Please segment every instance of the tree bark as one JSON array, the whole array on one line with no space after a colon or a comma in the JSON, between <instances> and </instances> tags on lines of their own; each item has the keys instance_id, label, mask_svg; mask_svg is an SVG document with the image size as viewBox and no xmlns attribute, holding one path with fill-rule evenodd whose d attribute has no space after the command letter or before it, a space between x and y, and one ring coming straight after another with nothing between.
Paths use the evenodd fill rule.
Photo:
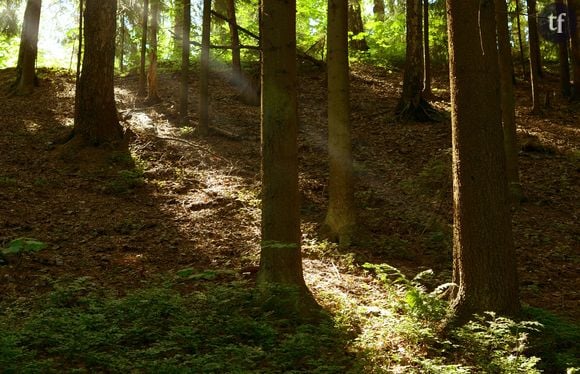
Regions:
<instances>
[{"instance_id":1,"label":"tree bark","mask_svg":"<svg viewBox=\"0 0 580 374\"><path fill-rule=\"evenodd\" d=\"M308 315L316 305L305 283L303 276L301 252L300 203L298 183L298 147L297 143L298 129L296 45L296 0L262 0L261 10L262 80L262 102L261 125L262 151L262 213L261 224L262 238L260 258L260 267L257 278L258 285L268 294L268 285L275 284L295 288L298 292L291 308L302 315Z\"/></svg>"},{"instance_id":2,"label":"tree bark","mask_svg":"<svg viewBox=\"0 0 580 374\"><path fill-rule=\"evenodd\" d=\"M540 64L538 60L539 53L539 38L537 22L536 4L536 0L527 0L528 12L528 27L529 31L530 57L530 75L532 99L532 113L537 114L541 112L540 95L540 72L538 68Z\"/></svg>"},{"instance_id":3,"label":"tree bark","mask_svg":"<svg viewBox=\"0 0 580 374\"><path fill-rule=\"evenodd\" d=\"M119 52L119 68L121 73L123 73L125 68L124 63L125 38L126 31L125 20L125 16L123 13L120 18L120 26L121 28Z\"/></svg>"},{"instance_id":4,"label":"tree bark","mask_svg":"<svg viewBox=\"0 0 580 374\"><path fill-rule=\"evenodd\" d=\"M329 0L328 7L328 34L327 38L328 48L327 64L328 78L328 103L329 159L330 174L329 185L329 205L325 221L325 226L327 233L333 241L338 241L341 247L350 247L355 228L356 214L354 200L354 185L350 125L348 43L348 5L347 0Z\"/></svg>"},{"instance_id":5,"label":"tree bark","mask_svg":"<svg viewBox=\"0 0 580 374\"><path fill-rule=\"evenodd\" d=\"M564 39L566 40L562 40L558 43L559 51L559 68L560 86L560 90L562 95L567 98L571 96L570 73L570 68L568 46L568 39ZM563 0L556 0L555 3L562 5L564 4Z\"/></svg>"},{"instance_id":6,"label":"tree bark","mask_svg":"<svg viewBox=\"0 0 580 374\"><path fill-rule=\"evenodd\" d=\"M13 94L18 95L28 95L32 92L37 83L36 70L35 68L37 56L37 49L41 8L41 0L28 0L24 16L24 20L22 30L17 69L17 75L16 80L13 86L14 87Z\"/></svg>"},{"instance_id":7,"label":"tree bark","mask_svg":"<svg viewBox=\"0 0 580 374\"><path fill-rule=\"evenodd\" d=\"M576 27L571 28L571 36L570 34L571 42L571 46L573 65L572 63L573 77L573 87L574 87L572 99L576 100L580 100L580 33L578 29L580 26L580 9L578 6L578 0L567 0L568 5L571 14L575 15L576 19Z\"/></svg>"},{"instance_id":8,"label":"tree bark","mask_svg":"<svg viewBox=\"0 0 580 374\"><path fill-rule=\"evenodd\" d=\"M173 40L173 56L177 59L182 56L182 43L184 32L185 25L183 24L184 18L183 10L184 8L184 0L174 0L174 22L173 33L174 31Z\"/></svg>"},{"instance_id":9,"label":"tree bark","mask_svg":"<svg viewBox=\"0 0 580 374\"><path fill-rule=\"evenodd\" d=\"M422 93L424 98L429 98L432 96L431 81L431 65L430 52L429 29L429 0L423 0L423 38L424 36L423 44L424 64L423 89Z\"/></svg>"},{"instance_id":10,"label":"tree bark","mask_svg":"<svg viewBox=\"0 0 580 374\"><path fill-rule=\"evenodd\" d=\"M232 70L236 79L241 79L241 68L240 45L240 41L238 31L238 27L236 17L235 0L227 0L227 11L228 21L230 32L231 41L232 49Z\"/></svg>"},{"instance_id":11,"label":"tree bark","mask_svg":"<svg viewBox=\"0 0 580 374\"><path fill-rule=\"evenodd\" d=\"M384 0L374 0L373 5L373 13L376 19L380 21L384 21L385 13L385 5Z\"/></svg>"},{"instance_id":12,"label":"tree bark","mask_svg":"<svg viewBox=\"0 0 580 374\"><path fill-rule=\"evenodd\" d=\"M349 5L348 20L348 24L349 30L352 34L353 38L364 32L364 25L362 19L362 13L361 9L360 0L348 0ZM362 51L367 51L369 48L365 38L359 39L360 38L354 39L351 38L349 45L353 50Z\"/></svg>"},{"instance_id":13,"label":"tree bark","mask_svg":"<svg viewBox=\"0 0 580 374\"><path fill-rule=\"evenodd\" d=\"M519 176L518 159L519 145L518 147L515 110L515 103L512 54L508 21L506 0L496 0L495 3L499 60L501 100L502 119L504 140L504 148L506 156L506 170L510 195L512 202L517 203L521 202L523 194Z\"/></svg>"},{"instance_id":14,"label":"tree bark","mask_svg":"<svg viewBox=\"0 0 580 374\"><path fill-rule=\"evenodd\" d=\"M149 0L143 0L142 28L141 44L140 67L140 74L138 95L142 97L147 96L147 85L146 66L146 62L148 31L149 5Z\"/></svg>"},{"instance_id":15,"label":"tree bark","mask_svg":"<svg viewBox=\"0 0 580 374\"><path fill-rule=\"evenodd\" d=\"M452 303L458 323L466 322L474 313L493 311L503 314L513 315L519 312L518 284L515 255L511 227L511 219L505 170L499 87L499 76L494 3L490 1L447 0L452 110L453 175L454 193L454 221L453 280L458 286L454 289Z\"/></svg>"},{"instance_id":16,"label":"tree bark","mask_svg":"<svg viewBox=\"0 0 580 374\"><path fill-rule=\"evenodd\" d=\"M203 4L202 43L200 61L200 86L199 109L199 132L203 137L209 133L209 53L210 41L211 19L211 0L204 0Z\"/></svg>"},{"instance_id":17,"label":"tree bark","mask_svg":"<svg viewBox=\"0 0 580 374\"><path fill-rule=\"evenodd\" d=\"M191 13L191 5L190 0L181 0L183 8L183 27L181 53L182 53L181 80L180 109L181 125L187 125L188 119L188 103L189 81L189 67L190 43Z\"/></svg>"},{"instance_id":18,"label":"tree bark","mask_svg":"<svg viewBox=\"0 0 580 374\"><path fill-rule=\"evenodd\" d=\"M157 66L158 54L158 36L159 22L160 0L151 0L151 19L150 48L149 52L150 61L147 79L148 83L148 94L146 100L146 104L154 104L160 102L161 100L158 94Z\"/></svg>"},{"instance_id":19,"label":"tree bark","mask_svg":"<svg viewBox=\"0 0 580 374\"><path fill-rule=\"evenodd\" d=\"M76 143L85 146L96 146L120 143L123 139L123 131L118 118L114 94L115 33L116 25L116 0L86 0L85 23L84 31L85 49L81 73L76 94L76 103L73 135Z\"/></svg>"}]
</instances>

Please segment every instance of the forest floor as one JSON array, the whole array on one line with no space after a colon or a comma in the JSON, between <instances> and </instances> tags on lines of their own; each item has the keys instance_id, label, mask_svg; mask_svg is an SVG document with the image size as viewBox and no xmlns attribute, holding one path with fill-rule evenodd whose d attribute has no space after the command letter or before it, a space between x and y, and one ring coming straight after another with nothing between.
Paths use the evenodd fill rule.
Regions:
<instances>
[{"instance_id":1,"label":"forest floor","mask_svg":"<svg viewBox=\"0 0 580 374\"><path fill-rule=\"evenodd\" d=\"M232 87L228 73L215 72L210 82L212 126L219 130L202 139L195 135L195 127L179 127L177 113L178 75L160 74L161 104L146 106L135 94L138 83L136 76L118 77L116 94L124 125L135 133L130 148L135 167L117 171L120 156L110 156L112 173L88 167L90 160L62 159L51 142L69 132L73 123L74 101L74 77L58 70L41 70L39 87L30 97L1 97L0 114L0 247L5 248L16 238L32 238L48 246L39 252L7 257L0 264L0 305L50 292L55 282L89 277L99 284L122 293L175 275L181 270L202 271L213 270L213 277L252 277L258 262L260 234L259 188L260 168L260 108L243 104ZM300 75L299 96L300 126L300 177L305 277L315 295L332 286L348 293L354 281L371 277L355 265L367 262L389 263L411 276L427 268L436 271L433 286L450 281L452 220L450 164L451 131L449 119L443 123L398 123L392 113L401 89L401 73L363 66L352 68L352 125L360 230L356 244L345 253L317 237L326 206L326 84L323 70L302 66ZM554 97L542 116L531 116L527 84L517 85L517 112L518 134L523 146L519 156L523 186L527 200L514 210L513 228L518 257L522 302L545 309L576 322L580 320L579 276L580 210L580 107ZM449 111L449 88L443 74L434 83L435 107ZM197 123L197 79L191 80L191 124ZM11 69L0 71L0 87L7 87L15 72ZM546 87L556 87L555 78L548 75Z\"/></svg>"}]
</instances>

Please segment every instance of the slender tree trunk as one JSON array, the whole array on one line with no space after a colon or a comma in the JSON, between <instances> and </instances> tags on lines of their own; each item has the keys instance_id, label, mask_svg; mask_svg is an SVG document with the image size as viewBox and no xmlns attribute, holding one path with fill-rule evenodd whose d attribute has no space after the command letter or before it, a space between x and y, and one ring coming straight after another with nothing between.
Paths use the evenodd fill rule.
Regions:
<instances>
[{"instance_id":1,"label":"slender tree trunk","mask_svg":"<svg viewBox=\"0 0 580 374\"><path fill-rule=\"evenodd\" d=\"M141 43L140 69L140 73L139 88L138 95L143 97L147 95L147 85L146 66L146 62L148 31L149 5L149 0L143 0L142 30Z\"/></svg>"},{"instance_id":2,"label":"slender tree trunk","mask_svg":"<svg viewBox=\"0 0 580 374\"><path fill-rule=\"evenodd\" d=\"M183 4L184 0L174 0L174 13L175 11L174 20L174 25L173 48L173 56L177 59L181 57L183 35L185 26L183 23L184 19L183 10Z\"/></svg>"},{"instance_id":3,"label":"slender tree trunk","mask_svg":"<svg viewBox=\"0 0 580 374\"><path fill-rule=\"evenodd\" d=\"M560 88L561 94L565 97L571 97L570 72L569 56L568 47L568 39L564 39L559 42L559 64ZM563 0L556 0L555 3L563 6L564 4ZM571 15L567 15L568 18Z\"/></svg>"},{"instance_id":4,"label":"slender tree trunk","mask_svg":"<svg viewBox=\"0 0 580 374\"><path fill-rule=\"evenodd\" d=\"M373 13L376 19L380 21L384 21L385 13L385 5L384 0L374 0L373 5Z\"/></svg>"},{"instance_id":5,"label":"slender tree trunk","mask_svg":"<svg viewBox=\"0 0 580 374\"><path fill-rule=\"evenodd\" d=\"M515 112L515 102L513 76L513 67L512 54L508 21L506 0L496 0L495 3L498 43L501 98L502 119L504 140L504 148L506 156L506 167L509 190L511 199L514 203L518 203L523 199L523 194L519 176L518 159L518 153L519 149L517 139L516 121Z\"/></svg>"},{"instance_id":6,"label":"slender tree trunk","mask_svg":"<svg viewBox=\"0 0 580 374\"><path fill-rule=\"evenodd\" d=\"M126 30L125 21L125 17L124 13L121 17L120 21L121 31L120 37L119 64L120 72L123 73L125 68L124 63L125 38Z\"/></svg>"},{"instance_id":7,"label":"slender tree trunk","mask_svg":"<svg viewBox=\"0 0 580 374\"><path fill-rule=\"evenodd\" d=\"M521 13L520 0L515 0L516 8L516 15L517 33L518 41L520 56L520 60L522 67L523 80L526 81L528 77L526 71L526 61L524 55L524 49L522 37L521 21L520 16Z\"/></svg>"},{"instance_id":8,"label":"slender tree trunk","mask_svg":"<svg viewBox=\"0 0 580 374\"><path fill-rule=\"evenodd\" d=\"M539 53L539 39L537 21L536 4L536 0L527 0L528 12L528 27L529 31L530 57L530 75L532 99L532 113L538 114L541 110L540 97L540 72L538 68L540 64L537 60Z\"/></svg>"},{"instance_id":9,"label":"slender tree trunk","mask_svg":"<svg viewBox=\"0 0 580 374\"><path fill-rule=\"evenodd\" d=\"M296 45L296 0L262 0L261 13L262 73L262 102L261 125L262 151L262 216L261 220L262 236L260 259L260 268L257 278L258 285L268 294L268 284L276 284L295 287L299 293L290 307L303 315L308 315L316 304L305 284L303 276L301 252L300 203L298 184L298 147L297 143L298 129Z\"/></svg>"},{"instance_id":10,"label":"slender tree trunk","mask_svg":"<svg viewBox=\"0 0 580 374\"><path fill-rule=\"evenodd\" d=\"M360 0L348 0L349 4L349 20L348 18L349 30L353 36L349 44L353 50L363 51L367 51L369 48L365 38L356 37L360 34L364 32L364 25L362 19L362 13L361 9Z\"/></svg>"},{"instance_id":11,"label":"slender tree trunk","mask_svg":"<svg viewBox=\"0 0 580 374\"><path fill-rule=\"evenodd\" d=\"M182 125L187 125L188 109L189 76L190 35L191 21L191 5L190 0L182 0L183 8L183 23L182 44L181 51L182 55L181 78L180 112L181 122Z\"/></svg>"},{"instance_id":12,"label":"slender tree trunk","mask_svg":"<svg viewBox=\"0 0 580 374\"><path fill-rule=\"evenodd\" d=\"M37 49L41 8L41 0L28 0L24 16L17 69L17 77L13 86L15 95L28 95L32 92L37 83L36 70Z\"/></svg>"},{"instance_id":13,"label":"slender tree trunk","mask_svg":"<svg viewBox=\"0 0 580 374\"><path fill-rule=\"evenodd\" d=\"M346 247L350 246L355 227L356 216L354 200L354 185L350 127L349 86L348 41L348 0L329 0L328 9L328 34L327 38L328 48L327 68L328 72L328 103L329 155L330 176L329 185L329 205L325 222L326 229L332 241L338 241L341 246Z\"/></svg>"},{"instance_id":14,"label":"slender tree trunk","mask_svg":"<svg viewBox=\"0 0 580 374\"><path fill-rule=\"evenodd\" d=\"M158 56L158 36L159 22L160 0L152 0L151 5L151 14L150 53L150 60L148 74L147 78L148 82L148 93L146 103L153 104L160 102L161 100L158 94L157 64Z\"/></svg>"},{"instance_id":15,"label":"slender tree trunk","mask_svg":"<svg viewBox=\"0 0 580 374\"><path fill-rule=\"evenodd\" d=\"M573 65L572 63L574 89L573 92L573 99L576 100L580 99L580 32L578 29L580 26L580 9L578 6L578 0L567 0L568 6L570 10L570 13L576 16L576 27L571 28L571 46Z\"/></svg>"},{"instance_id":16,"label":"slender tree trunk","mask_svg":"<svg viewBox=\"0 0 580 374\"><path fill-rule=\"evenodd\" d=\"M84 6L85 0L79 0L79 12L78 35L78 45L79 43L77 54L76 78L75 83L75 88L77 92L79 90L78 86L81 70L83 51L83 41L84 27L83 23L84 19Z\"/></svg>"},{"instance_id":17,"label":"slender tree trunk","mask_svg":"<svg viewBox=\"0 0 580 374\"><path fill-rule=\"evenodd\" d=\"M209 133L209 54L211 19L211 0L204 0L203 4L202 43L200 62L200 86L199 109L199 132L203 137Z\"/></svg>"},{"instance_id":18,"label":"slender tree trunk","mask_svg":"<svg viewBox=\"0 0 580 374\"><path fill-rule=\"evenodd\" d=\"M423 89L423 97L428 98L432 96L431 81L431 64L430 53L429 30L429 0L423 0L423 33L424 39L423 43L424 65L424 73L423 80L424 78Z\"/></svg>"},{"instance_id":19,"label":"slender tree trunk","mask_svg":"<svg viewBox=\"0 0 580 374\"><path fill-rule=\"evenodd\" d=\"M74 142L83 146L99 146L105 144L117 144L123 142L123 131L118 118L114 94L115 33L116 25L116 0L86 0L85 24L84 31L85 49L81 73L76 94L76 105L74 126L73 130Z\"/></svg>"},{"instance_id":20,"label":"slender tree trunk","mask_svg":"<svg viewBox=\"0 0 580 374\"><path fill-rule=\"evenodd\" d=\"M235 0L227 0L227 14L229 21L229 25L231 41L232 49L232 70L236 79L241 79L241 68L240 45L240 41L238 31L238 27L236 17Z\"/></svg>"},{"instance_id":21,"label":"slender tree trunk","mask_svg":"<svg viewBox=\"0 0 580 374\"><path fill-rule=\"evenodd\" d=\"M454 262L453 281L459 286L454 289L452 305L458 322L465 322L475 313L494 311L501 314L514 315L519 311L518 284L515 254L511 228L511 218L506 180L499 89L499 75L494 2L447 0L448 17L452 108L453 176L454 188Z\"/></svg>"}]
</instances>

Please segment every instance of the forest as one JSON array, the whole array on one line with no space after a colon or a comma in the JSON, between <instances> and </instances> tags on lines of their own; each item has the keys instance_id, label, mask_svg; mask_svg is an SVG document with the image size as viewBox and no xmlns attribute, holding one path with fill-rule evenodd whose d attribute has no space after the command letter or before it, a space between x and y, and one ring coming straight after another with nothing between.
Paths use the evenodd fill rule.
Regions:
<instances>
[{"instance_id":1,"label":"forest","mask_svg":"<svg viewBox=\"0 0 580 374\"><path fill-rule=\"evenodd\" d=\"M0 0L0 373L580 373L580 223L580 0Z\"/></svg>"}]
</instances>

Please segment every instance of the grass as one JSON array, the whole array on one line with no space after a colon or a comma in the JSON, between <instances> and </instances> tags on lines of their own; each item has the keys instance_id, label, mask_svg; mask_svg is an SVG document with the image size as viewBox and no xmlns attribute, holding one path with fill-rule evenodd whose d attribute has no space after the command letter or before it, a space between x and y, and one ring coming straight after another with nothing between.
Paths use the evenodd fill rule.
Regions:
<instances>
[{"instance_id":1,"label":"grass","mask_svg":"<svg viewBox=\"0 0 580 374\"><path fill-rule=\"evenodd\" d=\"M377 280L359 284L360 289L341 293L340 288L326 287L316 296L329 314L318 324L301 323L283 312L284 304L271 300L265 309L250 283L230 274L219 281L214 277L201 277L176 274L172 281L135 291L123 296L101 288L91 278L80 278L65 284L57 284L51 293L33 300L20 299L0 310L0 365L3 373L122 372L166 373L439 373L540 373L539 368L552 372L563 372L577 365L579 329L540 309L527 309L527 316L542 323L513 321L490 313L478 317L463 327L444 334L444 322L450 315L443 296L448 285L429 290L421 284L434 274L426 270L410 280L390 265L368 265L357 271L373 273Z\"/></svg>"}]
</instances>

